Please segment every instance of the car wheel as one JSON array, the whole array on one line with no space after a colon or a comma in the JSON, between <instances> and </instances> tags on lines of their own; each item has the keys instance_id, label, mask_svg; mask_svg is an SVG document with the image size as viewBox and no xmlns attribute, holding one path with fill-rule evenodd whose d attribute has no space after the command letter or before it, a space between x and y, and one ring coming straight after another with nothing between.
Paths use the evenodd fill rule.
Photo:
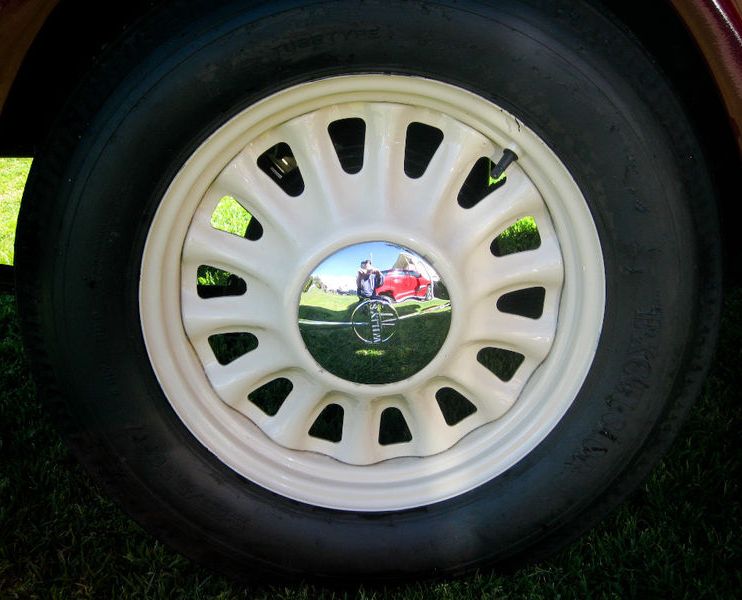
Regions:
<instances>
[{"instance_id":1,"label":"car wheel","mask_svg":"<svg viewBox=\"0 0 742 600\"><path fill-rule=\"evenodd\" d=\"M27 345L39 384L80 458L137 520L182 552L233 576L254 572L300 577L391 579L452 574L497 563L541 557L590 526L637 485L677 431L710 361L719 311L719 252L713 199L690 127L668 87L631 37L586 2L512 2L498 3L313 2L299 3L197 2L185 14L175 5L149 17L108 53L74 99L32 172L18 230L18 292ZM336 339L355 339L344 320L322 317L334 335L309 344L300 326L300 298L316 268L353 246L380 243L418 253L436 270L451 297L447 312L416 321L399 311L378 318L422 334L429 323L443 332L424 361L405 371L421 347L397 336L352 352L352 360L370 361L380 380L337 375L332 360L317 357ZM239 228L220 222L218 211L234 209L244 217ZM505 184L489 182L492 170L506 174Z\"/></svg>"}]
</instances>

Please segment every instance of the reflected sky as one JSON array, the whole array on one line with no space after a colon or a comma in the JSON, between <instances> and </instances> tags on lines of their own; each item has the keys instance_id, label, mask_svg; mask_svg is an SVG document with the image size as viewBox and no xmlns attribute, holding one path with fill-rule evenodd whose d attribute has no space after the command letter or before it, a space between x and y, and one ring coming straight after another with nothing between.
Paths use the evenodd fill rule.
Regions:
<instances>
[{"instance_id":1,"label":"reflected sky","mask_svg":"<svg viewBox=\"0 0 742 600\"><path fill-rule=\"evenodd\" d=\"M405 248L386 242L367 242L344 248L329 257L316 268L313 274L319 276L355 276L362 260L371 259L374 266L381 270L392 268L401 251L411 252Z\"/></svg>"}]
</instances>

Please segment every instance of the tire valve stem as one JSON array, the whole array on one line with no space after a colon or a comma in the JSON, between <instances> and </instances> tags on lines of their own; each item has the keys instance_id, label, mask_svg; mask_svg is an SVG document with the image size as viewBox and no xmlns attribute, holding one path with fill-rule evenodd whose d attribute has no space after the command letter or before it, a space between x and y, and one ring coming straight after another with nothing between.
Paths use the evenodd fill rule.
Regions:
<instances>
[{"instance_id":1,"label":"tire valve stem","mask_svg":"<svg viewBox=\"0 0 742 600\"><path fill-rule=\"evenodd\" d=\"M498 162L492 166L490 176L492 180L499 180L506 170L513 162L518 160L518 157L516 153L509 149L505 149L502 156Z\"/></svg>"}]
</instances>

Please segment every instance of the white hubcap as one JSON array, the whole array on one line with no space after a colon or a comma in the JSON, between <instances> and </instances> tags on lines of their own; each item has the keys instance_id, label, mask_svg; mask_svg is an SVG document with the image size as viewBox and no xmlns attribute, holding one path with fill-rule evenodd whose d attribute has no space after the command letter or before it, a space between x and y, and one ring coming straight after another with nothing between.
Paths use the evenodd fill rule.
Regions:
<instances>
[{"instance_id":1,"label":"white hubcap","mask_svg":"<svg viewBox=\"0 0 742 600\"><path fill-rule=\"evenodd\" d=\"M367 511L404 509L446 499L472 489L507 469L541 442L574 400L593 358L602 323L604 304L604 274L598 237L585 200L563 164L533 132L494 104L459 88L426 79L398 76L364 75L319 80L279 92L236 115L198 148L173 180L153 220L143 257L140 296L142 327L150 359L167 398L188 429L225 464L260 485L297 500L333 508ZM425 257L446 283L453 309L446 341L428 364L404 380L382 384L359 384L329 373L308 352L298 326L298 299L312 268L343 247L379 240L395 243ZM467 209L456 200L475 163L484 156L497 162L507 147L519 156L506 170L507 182ZM362 168L350 174L342 165L327 128L344 119L361 119L365 125ZM212 215L223 196L235 198L263 227L259 239L247 239L213 228ZM441 131L443 137L420 177L405 172L406 135L413 122ZM258 163L267 150L288 144L303 179L303 190L290 196ZM539 247L495 257L492 241L520 219L532 217L538 227ZM203 298L197 291L198 272L205 265L231 273L247 284L243 294ZM251 333L258 346L227 364L220 363L209 340L214 334ZM515 314L498 308L498 300L514 292L533 288L544 290L539 316ZM505 379L483 364L480 353L488 347L521 356L517 369ZM267 411L249 398L257 389L276 381L290 382L290 390L278 409ZM309 431L328 405L343 409L340 439L319 438ZM387 409L400 411L410 436L399 443L380 443L380 424ZM440 390L452 390L473 406L466 417L452 424L440 402Z\"/></svg>"}]
</instances>

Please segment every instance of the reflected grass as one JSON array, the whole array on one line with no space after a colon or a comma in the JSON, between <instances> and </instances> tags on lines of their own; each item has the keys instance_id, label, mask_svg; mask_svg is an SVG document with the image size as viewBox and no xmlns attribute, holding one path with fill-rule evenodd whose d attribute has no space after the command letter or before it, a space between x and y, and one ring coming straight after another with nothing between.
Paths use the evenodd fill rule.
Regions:
<instances>
[{"instance_id":1,"label":"reflected grass","mask_svg":"<svg viewBox=\"0 0 742 600\"><path fill-rule=\"evenodd\" d=\"M358 338L350 326L322 326L300 323L300 330L307 348L321 366L341 378L360 383L376 384L387 383L407 378L420 370L432 360L444 342L450 326L451 308L447 301L435 299L426 302L410 301L394 305L400 317L394 336L383 344L371 345ZM358 304L357 297L330 293L313 289L302 295L299 314L300 319L331 322L349 322L353 311Z\"/></svg>"}]
</instances>

